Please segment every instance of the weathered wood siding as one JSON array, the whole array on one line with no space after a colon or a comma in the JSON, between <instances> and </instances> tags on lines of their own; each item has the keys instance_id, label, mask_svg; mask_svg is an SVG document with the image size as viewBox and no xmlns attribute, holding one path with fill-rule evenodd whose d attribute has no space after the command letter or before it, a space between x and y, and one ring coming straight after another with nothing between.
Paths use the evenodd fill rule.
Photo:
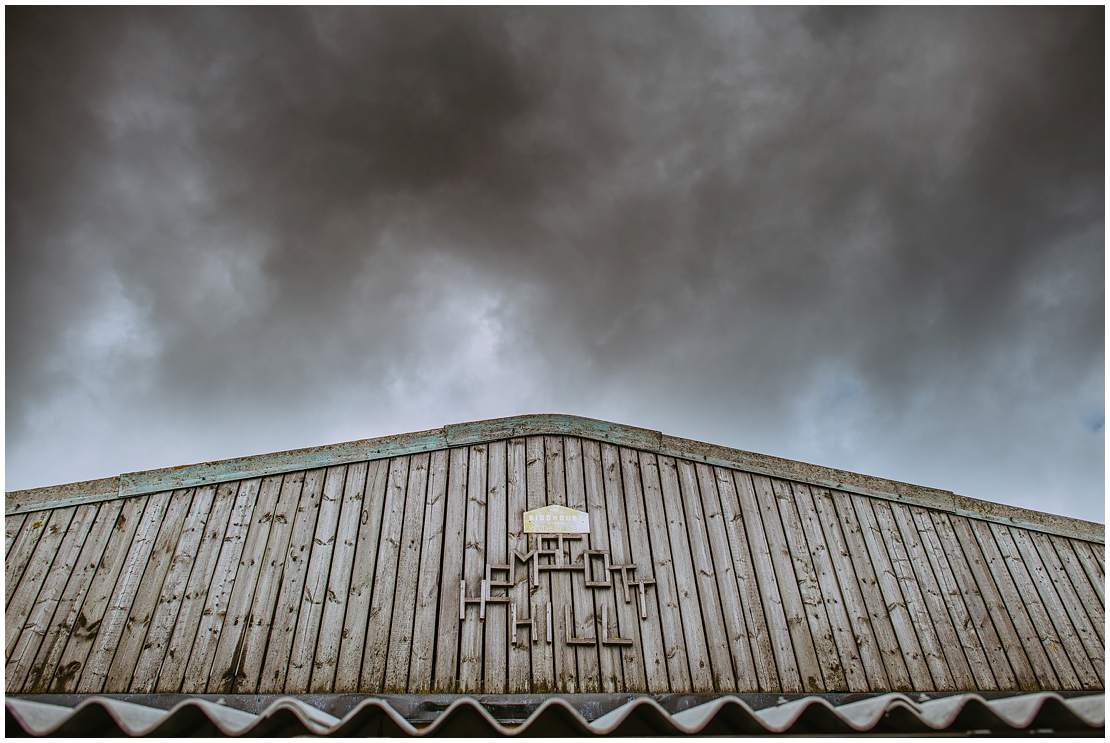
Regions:
<instances>
[{"instance_id":1,"label":"weathered wood siding","mask_svg":"<svg viewBox=\"0 0 1110 743\"><path fill-rule=\"evenodd\" d=\"M539 435L184 488L6 517L6 688L9 693L60 692L326 693L357 692L788 692L1102 689L1105 666L1103 544L572 436ZM522 534L521 511L549 504L567 505L590 513L591 534L566 541L560 570L556 542ZM549 555L523 559L538 547Z\"/></svg>"}]
</instances>

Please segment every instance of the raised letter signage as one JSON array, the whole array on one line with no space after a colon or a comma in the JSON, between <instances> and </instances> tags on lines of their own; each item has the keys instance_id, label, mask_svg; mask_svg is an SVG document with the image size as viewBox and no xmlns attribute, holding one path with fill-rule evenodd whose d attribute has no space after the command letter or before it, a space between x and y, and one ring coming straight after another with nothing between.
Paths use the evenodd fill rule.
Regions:
<instances>
[{"instance_id":1,"label":"raised letter signage","mask_svg":"<svg viewBox=\"0 0 1110 743\"><path fill-rule=\"evenodd\" d=\"M524 532L529 533L589 533L589 517L587 513L559 505L551 505L524 512Z\"/></svg>"}]
</instances>

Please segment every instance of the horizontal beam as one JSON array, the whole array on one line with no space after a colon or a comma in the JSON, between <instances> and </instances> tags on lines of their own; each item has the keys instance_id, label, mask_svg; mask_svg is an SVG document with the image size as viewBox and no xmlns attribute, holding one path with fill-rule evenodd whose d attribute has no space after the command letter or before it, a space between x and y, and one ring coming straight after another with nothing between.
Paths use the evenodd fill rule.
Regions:
<instances>
[{"instance_id":1,"label":"horizontal beam","mask_svg":"<svg viewBox=\"0 0 1110 743\"><path fill-rule=\"evenodd\" d=\"M581 417L555 414L536 414L448 425L438 429L226 460L122 474L117 477L6 493L5 513L14 514L129 497L155 492L256 477L472 445L525 436L550 435L574 436L664 455L895 501L960 515L1105 544L1105 528L1103 524L979 500L940 490L666 435L662 432Z\"/></svg>"}]
</instances>

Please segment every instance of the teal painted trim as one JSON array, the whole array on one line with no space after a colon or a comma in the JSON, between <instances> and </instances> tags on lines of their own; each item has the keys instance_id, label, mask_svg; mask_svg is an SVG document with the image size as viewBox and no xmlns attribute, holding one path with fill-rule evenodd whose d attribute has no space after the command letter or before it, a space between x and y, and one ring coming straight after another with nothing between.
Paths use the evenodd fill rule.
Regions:
<instances>
[{"instance_id":1,"label":"teal painted trim","mask_svg":"<svg viewBox=\"0 0 1110 743\"><path fill-rule=\"evenodd\" d=\"M439 429L219 461L122 474L118 477L7 493L5 512L12 514L136 496L154 492L351 463L526 436L552 435L575 436L660 454L933 509L970 517L1105 544L1105 525L969 498L946 491L664 435L657 431L576 416L553 414L538 414L447 425Z\"/></svg>"}]
</instances>

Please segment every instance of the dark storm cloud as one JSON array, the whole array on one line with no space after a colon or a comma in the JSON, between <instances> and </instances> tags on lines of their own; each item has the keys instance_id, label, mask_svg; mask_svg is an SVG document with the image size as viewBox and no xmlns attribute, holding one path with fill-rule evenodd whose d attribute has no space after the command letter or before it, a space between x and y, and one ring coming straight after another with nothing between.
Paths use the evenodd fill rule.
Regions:
<instances>
[{"instance_id":1,"label":"dark storm cloud","mask_svg":"<svg viewBox=\"0 0 1110 743\"><path fill-rule=\"evenodd\" d=\"M341 9L14 9L7 9L7 487L12 488L541 410L593 415L720 443L948 488L965 494L1102 520L1103 457L1103 11L1099 9Z\"/></svg>"}]
</instances>

